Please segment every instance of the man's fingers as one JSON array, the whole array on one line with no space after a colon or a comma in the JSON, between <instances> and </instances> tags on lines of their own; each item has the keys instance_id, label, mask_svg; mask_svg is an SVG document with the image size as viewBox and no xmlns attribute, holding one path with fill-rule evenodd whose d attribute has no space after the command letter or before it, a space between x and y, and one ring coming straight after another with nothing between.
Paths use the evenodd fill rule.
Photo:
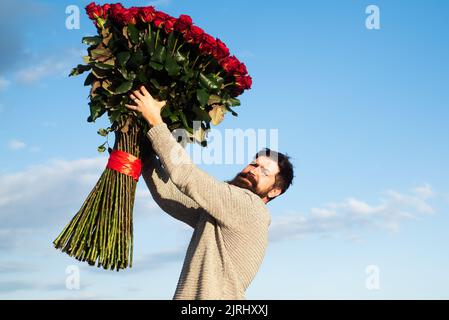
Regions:
<instances>
[{"instance_id":1,"label":"man's fingers","mask_svg":"<svg viewBox=\"0 0 449 320\"><path fill-rule=\"evenodd\" d=\"M138 109L138 106L128 105L130 104L125 104L126 107L132 110L137 111L138 111L139 107Z\"/></svg>"},{"instance_id":2,"label":"man's fingers","mask_svg":"<svg viewBox=\"0 0 449 320\"><path fill-rule=\"evenodd\" d=\"M152 98L151 94L147 91L146 87L142 85L140 88L140 92L141 91L143 95L146 95Z\"/></svg>"},{"instance_id":3,"label":"man's fingers","mask_svg":"<svg viewBox=\"0 0 449 320\"><path fill-rule=\"evenodd\" d=\"M138 99L142 99L143 97L143 96L139 90L136 90L131 93L134 94L134 96L138 98Z\"/></svg>"}]
</instances>

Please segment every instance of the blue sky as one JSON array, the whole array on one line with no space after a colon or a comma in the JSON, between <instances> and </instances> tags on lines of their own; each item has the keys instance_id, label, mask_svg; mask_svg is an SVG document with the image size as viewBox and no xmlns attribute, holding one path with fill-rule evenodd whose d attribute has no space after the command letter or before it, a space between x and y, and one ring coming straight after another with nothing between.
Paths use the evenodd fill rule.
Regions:
<instances>
[{"instance_id":1,"label":"blue sky","mask_svg":"<svg viewBox=\"0 0 449 320\"><path fill-rule=\"evenodd\" d=\"M216 129L223 131L230 128L278 129L278 149L290 155L295 166L295 180L288 192L268 205L272 218L269 247L262 267L247 292L247 299L340 299L449 298L448 212L449 204L449 91L448 38L449 5L448 1L290 1L270 2L252 1L160 0L155 2L125 1L126 6L155 4L157 8L175 16L183 13L191 15L195 23L224 41L235 55L245 62L253 79L253 89L243 95L238 118L228 116ZM142 180L139 184L135 208L135 268L117 273L97 270L53 249L52 241L76 212L102 172L107 160L106 155L99 155L95 148L104 141L95 131L107 125L107 118L88 124L88 88L83 86L85 76L67 77L72 67L80 62L86 48L81 42L81 37L95 34L95 27L86 19L83 8L89 1L16 1L6 0L0 7L0 298L39 299L172 299L191 231L162 212L154 203ZM221 180L232 178L243 166L238 164L200 164L201 168ZM81 26L78 31L65 28L66 6L76 4L81 9ZM380 8L380 30L367 30L365 8L372 3ZM79 266L80 290L66 289L67 266ZM366 272L368 266L376 266L379 287L370 290L365 283L373 274Z\"/></svg>"}]
</instances>

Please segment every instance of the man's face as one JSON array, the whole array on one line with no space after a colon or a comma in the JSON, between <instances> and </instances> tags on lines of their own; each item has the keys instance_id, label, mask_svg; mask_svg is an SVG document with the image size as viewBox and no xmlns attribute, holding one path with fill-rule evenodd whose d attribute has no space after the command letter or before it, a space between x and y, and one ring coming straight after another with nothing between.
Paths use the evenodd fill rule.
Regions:
<instances>
[{"instance_id":1,"label":"man's face","mask_svg":"<svg viewBox=\"0 0 449 320\"><path fill-rule=\"evenodd\" d=\"M275 177L279 170L278 164L272 159L268 157L264 156L260 156L248 165L238 174L232 179L229 183L242 188L245 188L253 192L263 198L267 197L268 193L272 190L275 182Z\"/></svg>"}]
</instances>

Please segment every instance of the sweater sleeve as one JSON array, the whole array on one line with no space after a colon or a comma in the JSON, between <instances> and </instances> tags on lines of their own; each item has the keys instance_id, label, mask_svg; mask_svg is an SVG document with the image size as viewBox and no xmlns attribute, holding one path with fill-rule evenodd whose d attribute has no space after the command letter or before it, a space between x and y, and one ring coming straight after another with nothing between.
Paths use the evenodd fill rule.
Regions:
<instances>
[{"instance_id":1,"label":"sweater sleeve","mask_svg":"<svg viewBox=\"0 0 449 320\"><path fill-rule=\"evenodd\" d=\"M181 192L172 182L159 161L156 157L156 155L152 155L150 159L145 164L142 171L142 176L154 200L159 206L164 211L176 219L185 223L194 228L196 226L199 219L199 205L193 200Z\"/></svg>"},{"instance_id":2,"label":"sweater sleeve","mask_svg":"<svg viewBox=\"0 0 449 320\"><path fill-rule=\"evenodd\" d=\"M147 135L151 142L154 150L158 155L170 178L179 190L191 198L202 208L213 217L223 226L233 227L237 227L241 226L243 222L248 221L248 216L255 210L252 210L255 205L253 198L243 189L231 185L225 182L220 181L211 176L193 164L185 149L177 142L169 130L166 123L161 123L152 127L147 133Z\"/></svg>"}]
</instances>

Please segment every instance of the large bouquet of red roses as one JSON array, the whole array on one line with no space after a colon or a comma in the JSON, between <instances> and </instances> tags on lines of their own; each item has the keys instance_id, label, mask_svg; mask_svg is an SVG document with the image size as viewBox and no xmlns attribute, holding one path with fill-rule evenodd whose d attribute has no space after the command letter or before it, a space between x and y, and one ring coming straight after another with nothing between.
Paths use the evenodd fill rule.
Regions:
<instances>
[{"instance_id":1,"label":"large bouquet of red roses","mask_svg":"<svg viewBox=\"0 0 449 320\"><path fill-rule=\"evenodd\" d=\"M206 146L205 132L210 128L210 123L216 125L222 120L225 111L237 115L233 108L241 103L236 97L251 87L252 81L244 64L230 54L229 50L222 41L213 37L194 24L189 16L185 15L175 18L150 6L125 8L120 4L106 4L101 6L91 2L85 9L97 28L98 35L83 38L82 42L89 46L83 63L72 69L71 76L90 71L84 84L91 87L89 98L90 114L87 121L93 122L104 114L108 115L111 126L97 132L105 137L110 131L115 133L114 149L109 148L110 156L107 167L79 211L54 242L54 246L79 259L109 269L120 269L132 265L132 214L136 184L140 174L142 154L151 147L144 133L148 130L147 123L136 113L126 108L125 104L131 104L129 93L143 84L156 99L168 101L161 114L170 130L184 128L190 141ZM104 144L98 148L101 153L106 149ZM193 126L195 121L201 126Z\"/></svg>"}]
</instances>

